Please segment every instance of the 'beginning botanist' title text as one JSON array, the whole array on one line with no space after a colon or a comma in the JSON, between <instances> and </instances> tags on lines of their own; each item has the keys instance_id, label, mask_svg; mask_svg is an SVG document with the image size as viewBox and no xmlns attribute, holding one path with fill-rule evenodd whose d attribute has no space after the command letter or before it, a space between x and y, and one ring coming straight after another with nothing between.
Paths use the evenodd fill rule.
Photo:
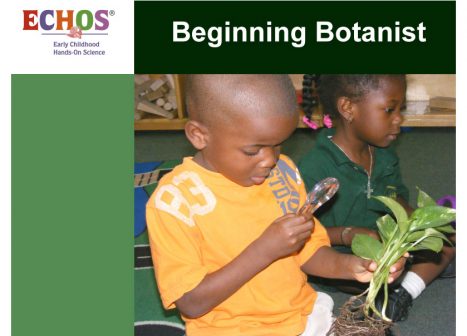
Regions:
<instances>
[{"instance_id":1,"label":"'beginning botanist' title text","mask_svg":"<svg viewBox=\"0 0 467 336\"><path fill-rule=\"evenodd\" d=\"M206 43L212 48L216 48L220 47L225 43L288 43L295 48L301 48L305 46L307 35L307 27L303 26L295 26L291 28L284 26L274 26L271 21L267 21L265 26L239 26L231 25L230 21L225 21L223 26L201 27L203 26L191 26L187 21L173 21L173 42L180 43L193 41L199 43ZM332 22L326 21L316 21L315 40L318 43L341 42L373 43L390 42L408 43L417 42L426 42L426 27L422 21L415 26L401 25L400 21L395 21L393 25L379 26L365 26L357 22L350 26L335 26Z\"/></svg>"}]
</instances>

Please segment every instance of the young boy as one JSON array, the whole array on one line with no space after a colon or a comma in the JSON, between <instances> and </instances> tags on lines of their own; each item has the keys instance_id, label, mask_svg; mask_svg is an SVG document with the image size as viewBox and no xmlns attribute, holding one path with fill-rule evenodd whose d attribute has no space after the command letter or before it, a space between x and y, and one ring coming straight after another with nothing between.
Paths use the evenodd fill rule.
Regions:
<instances>
[{"instance_id":1,"label":"young boy","mask_svg":"<svg viewBox=\"0 0 467 336\"><path fill-rule=\"evenodd\" d=\"M280 154L280 146L295 130L298 120L295 91L287 75L192 75L186 79L187 106L190 118L185 127L186 136L198 151L194 157L188 157L169 174L165 175L147 204L147 222L157 282L164 306L169 309L177 307L186 323L186 335L306 335L325 335L332 322L332 300L323 293L316 293L307 282L306 273L318 276L369 281L376 266L373 262L350 255L339 254L331 248L326 231L316 219L295 215L306 198L305 188L296 167L289 158ZM392 267L392 278L399 277L404 259Z\"/></svg>"}]
</instances>

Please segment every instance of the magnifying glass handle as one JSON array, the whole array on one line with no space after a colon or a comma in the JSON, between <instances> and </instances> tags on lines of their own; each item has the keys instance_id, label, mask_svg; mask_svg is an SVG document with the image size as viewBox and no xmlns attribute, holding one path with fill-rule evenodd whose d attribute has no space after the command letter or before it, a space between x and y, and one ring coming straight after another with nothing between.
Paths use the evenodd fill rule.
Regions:
<instances>
[{"instance_id":1,"label":"magnifying glass handle","mask_svg":"<svg viewBox=\"0 0 467 336\"><path fill-rule=\"evenodd\" d=\"M311 218L311 217L316 210L317 209L318 209L320 205L308 203L309 204L306 204L300 208L297 214L305 216L307 218Z\"/></svg>"}]
</instances>

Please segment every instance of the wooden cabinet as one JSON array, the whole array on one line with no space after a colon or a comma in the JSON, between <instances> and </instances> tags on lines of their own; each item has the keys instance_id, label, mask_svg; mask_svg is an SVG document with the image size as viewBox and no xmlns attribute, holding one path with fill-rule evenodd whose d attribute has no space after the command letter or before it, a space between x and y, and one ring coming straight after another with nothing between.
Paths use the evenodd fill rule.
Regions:
<instances>
[{"instance_id":1,"label":"wooden cabinet","mask_svg":"<svg viewBox=\"0 0 467 336\"><path fill-rule=\"evenodd\" d=\"M142 118L134 121L134 128L136 131L159 130L182 130L187 120L187 116L184 101L184 86L183 75L174 74L176 75L170 75L173 79L173 83L175 92L177 105L174 117L173 119L169 119L145 112ZM161 76L153 73L149 75L150 80L155 80Z\"/></svg>"}]
</instances>

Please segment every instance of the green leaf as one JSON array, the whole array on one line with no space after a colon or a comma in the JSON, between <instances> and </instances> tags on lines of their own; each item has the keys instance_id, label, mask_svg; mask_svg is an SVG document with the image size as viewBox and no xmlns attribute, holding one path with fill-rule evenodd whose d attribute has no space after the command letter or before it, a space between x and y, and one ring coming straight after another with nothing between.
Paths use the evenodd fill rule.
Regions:
<instances>
[{"instance_id":1,"label":"green leaf","mask_svg":"<svg viewBox=\"0 0 467 336\"><path fill-rule=\"evenodd\" d=\"M420 242L420 243L413 247L409 249L409 251L426 250L431 250L435 252L440 252L443 246L443 240L440 238L432 236L429 236Z\"/></svg>"},{"instance_id":2,"label":"green leaf","mask_svg":"<svg viewBox=\"0 0 467 336\"><path fill-rule=\"evenodd\" d=\"M417 187L418 191L417 206L419 208L427 206L432 206L436 205L436 202L427 194L423 191Z\"/></svg>"},{"instance_id":3,"label":"green leaf","mask_svg":"<svg viewBox=\"0 0 467 336\"><path fill-rule=\"evenodd\" d=\"M367 235L363 234L356 234L352 241L351 248L353 253L361 258L373 260L377 261L381 258L383 250L383 246L381 242Z\"/></svg>"},{"instance_id":4,"label":"green leaf","mask_svg":"<svg viewBox=\"0 0 467 336\"><path fill-rule=\"evenodd\" d=\"M450 240L442 233L440 232L436 229L431 228L427 228L425 231L425 233L428 237L429 236L437 237L445 241L450 244L452 244Z\"/></svg>"},{"instance_id":5,"label":"green leaf","mask_svg":"<svg viewBox=\"0 0 467 336\"><path fill-rule=\"evenodd\" d=\"M407 237L406 242L411 243L418 241L420 239L425 236L426 237L436 237L441 239L445 241L452 246L452 242L441 232L437 229L432 228L428 228L422 231L416 231L412 233Z\"/></svg>"},{"instance_id":6,"label":"green leaf","mask_svg":"<svg viewBox=\"0 0 467 336\"><path fill-rule=\"evenodd\" d=\"M451 233L455 233L456 232L454 228L453 228L451 224L447 224L447 225L437 227L436 229L441 232L451 234Z\"/></svg>"},{"instance_id":7,"label":"green leaf","mask_svg":"<svg viewBox=\"0 0 467 336\"><path fill-rule=\"evenodd\" d=\"M411 215L412 223L410 229L411 231L422 230L428 228L432 228L436 227L443 226L455 220L456 216L456 210L446 207L436 205L434 206L428 206L421 208L416 209Z\"/></svg>"},{"instance_id":8,"label":"green leaf","mask_svg":"<svg viewBox=\"0 0 467 336\"><path fill-rule=\"evenodd\" d=\"M398 202L391 198L384 196L376 196L375 198L384 204L391 210L395 217L401 231L401 232L405 232L407 228L407 222L408 218L407 214L405 210Z\"/></svg>"},{"instance_id":9,"label":"green leaf","mask_svg":"<svg viewBox=\"0 0 467 336\"><path fill-rule=\"evenodd\" d=\"M422 231L416 231L410 234L409 235L406 240L406 242L410 242L410 243L414 242L418 240L424 236L425 236L425 232L424 230Z\"/></svg>"},{"instance_id":10,"label":"green leaf","mask_svg":"<svg viewBox=\"0 0 467 336\"><path fill-rule=\"evenodd\" d=\"M407 230L408 230L411 223L408 219L407 221L403 221L399 222L398 223L399 230L403 233L407 232Z\"/></svg>"},{"instance_id":11,"label":"green leaf","mask_svg":"<svg viewBox=\"0 0 467 336\"><path fill-rule=\"evenodd\" d=\"M386 245L393 232L397 229L397 225L393 218L389 215L388 214L378 218L376 222L379 230L379 233L382 239L384 244Z\"/></svg>"}]
</instances>

